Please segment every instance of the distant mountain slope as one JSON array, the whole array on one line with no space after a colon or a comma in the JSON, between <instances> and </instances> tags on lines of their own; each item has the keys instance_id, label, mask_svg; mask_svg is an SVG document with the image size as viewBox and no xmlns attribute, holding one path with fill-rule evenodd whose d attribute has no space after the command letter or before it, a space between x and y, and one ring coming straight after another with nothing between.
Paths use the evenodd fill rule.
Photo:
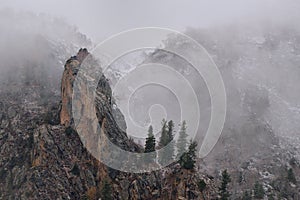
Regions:
<instances>
[{"instance_id":1,"label":"distant mountain slope","mask_svg":"<svg viewBox=\"0 0 300 200\"><path fill-rule=\"evenodd\" d=\"M300 31L287 25L274 25L258 24L254 25L248 24L248 26L240 25L208 29L188 29L186 33L201 44L208 52L216 63L222 75L226 89L227 97L227 113L225 125L221 137L216 146L210 154L200 162L200 169L218 177L222 169L227 168L235 179L232 188L233 198L241 198L243 191L252 189L255 181L261 181L265 186L266 193L278 198L284 190L288 191L285 196L289 199L299 199L299 186L289 185L286 178L287 169L292 168L299 176L299 160L300 156L299 145L299 123L300 115L299 111L300 89L299 69L300 57ZM210 106L209 93L205 92L207 88L192 66L185 63L177 56L163 50L158 50L148 55L145 63L160 63L168 65L176 70L190 81L198 96L202 120L198 135L200 145L210 117ZM167 40L165 44L176 50L187 52L194 50L183 43L176 36ZM279 179L287 187L277 187L276 184ZM296 158L298 164L291 166L288 162ZM271 173L269 177L262 175L266 172ZM242 177L241 182L238 177Z\"/></svg>"}]
</instances>

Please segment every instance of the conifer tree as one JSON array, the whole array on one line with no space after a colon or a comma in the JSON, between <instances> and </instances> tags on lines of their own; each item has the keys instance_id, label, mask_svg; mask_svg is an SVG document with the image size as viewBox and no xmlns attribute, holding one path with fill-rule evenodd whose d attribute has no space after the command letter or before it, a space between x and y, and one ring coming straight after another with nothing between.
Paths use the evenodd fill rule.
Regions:
<instances>
[{"instance_id":1,"label":"conifer tree","mask_svg":"<svg viewBox=\"0 0 300 200\"><path fill-rule=\"evenodd\" d=\"M148 137L146 138L145 147L145 151L143 152L147 153L154 152L155 150L156 141L154 136L153 133L153 128L150 124L150 126L148 130ZM156 156L156 154L150 155L152 156L146 155L146 158L149 158L145 161L149 162L153 162L155 160Z\"/></svg>"},{"instance_id":2,"label":"conifer tree","mask_svg":"<svg viewBox=\"0 0 300 200\"><path fill-rule=\"evenodd\" d=\"M196 161L196 153L197 143L191 141L187 152L183 153L180 157L179 163L183 168L188 169L194 169Z\"/></svg>"},{"instance_id":3,"label":"conifer tree","mask_svg":"<svg viewBox=\"0 0 300 200\"><path fill-rule=\"evenodd\" d=\"M202 179L200 180L199 181L197 184L200 192L202 196L202 200L203 198L205 200L204 193L203 193L207 186L206 182Z\"/></svg>"},{"instance_id":4,"label":"conifer tree","mask_svg":"<svg viewBox=\"0 0 300 200\"><path fill-rule=\"evenodd\" d=\"M162 121L162 123L161 136L159 142L159 147L161 148L167 145L169 141L168 136L167 122L164 118Z\"/></svg>"},{"instance_id":5,"label":"conifer tree","mask_svg":"<svg viewBox=\"0 0 300 200\"><path fill-rule=\"evenodd\" d=\"M168 123L168 140L167 153L168 161L173 161L175 149L174 132L174 124L172 120L171 119Z\"/></svg>"},{"instance_id":6,"label":"conifer tree","mask_svg":"<svg viewBox=\"0 0 300 200\"><path fill-rule=\"evenodd\" d=\"M262 184L261 184L258 182L256 182L254 186L254 197L257 199L263 199L265 194L265 192L263 188Z\"/></svg>"},{"instance_id":7,"label":"conifer tree","mask_svg":"<svg viewBox=\"0 0 300 200\"><path fill-rule=\"evenodd\" d=\"M219 195L222 197L219 199L224 200L228 200L230 196L230 194L228 190L228 185L231 181L230 175L228 174L227 170L224 170L222 173L222 178L221 187L219 187Z\"/></svg>"},{"instance_id":8,"label":"conifer tree","mask_svg":"<svg viewBox=\"0 0 300 200\"><path fill-rule=\"evenodd\" d=\"M172 120L168 122L165 120L163 120L162 123L161 135L159 143L159 149L164 148L164 149L160 151L159 158L159 163L162 165L170 164L172 162L174 154L174 143L173 139L174 135L173 136L174 128L174 124Z\"/></svg>"},{"instance_id":9,"label":"conifer tree","mask_svg":"<svg viewBox=\"0 0 300 200\"><path fill-rule=\"evenodd\" d=\"M168 133L167 131L168 135L168 143L173 140L174 136L173 134L174 130L174 124L172 120L171 119L168 123Z\"/></svg>"},{"instance_id":10,"label":"conifer tree","mask_svg":"<svg viewBox=\"0 0 300 200\"><path fill-rule=\"evenodd\" d=\"M198 183L198 187L201 193L203 193L203 192L206 188L207 184L206 183L202 178Z\"/></svg>"},{"instance_id":11,"label":"conifer tree","mask_svg":"<svg viewBox=\"0 0 300 200\"><path fill-rule=\"evenodd\" d=\"M186 121L183 121L180 128L179 135L177 142L177 159L179 159L181 155L187 151L187 140L188 134L186 132L187 127L186 126Z\"/></svg>"}]
</instances>

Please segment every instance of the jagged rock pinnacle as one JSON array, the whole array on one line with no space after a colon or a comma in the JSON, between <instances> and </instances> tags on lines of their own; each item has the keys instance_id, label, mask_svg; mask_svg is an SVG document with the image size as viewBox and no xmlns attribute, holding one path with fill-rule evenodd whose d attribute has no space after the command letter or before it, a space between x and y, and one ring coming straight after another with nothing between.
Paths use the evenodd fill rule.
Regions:
<instances>
[{"instance_id":1,"label":"jagged rock pinnacle","mask_svg":"<svg viewBox=\"0 0 300 200\"><path fill-rule=\"evenodd\" d=\"M83 61L89 54L88 50L85 47L84 49L80 49L76 56L71 57L66 63L65 65L65 69L63 73L61 86L62 104L60 115L60 121L61 125L68 126L70 126L72 119L72 113L71 115L72 109L72 103L73 85L76 75L80 66L80 65Z\"/></svg>"}]
</instances>

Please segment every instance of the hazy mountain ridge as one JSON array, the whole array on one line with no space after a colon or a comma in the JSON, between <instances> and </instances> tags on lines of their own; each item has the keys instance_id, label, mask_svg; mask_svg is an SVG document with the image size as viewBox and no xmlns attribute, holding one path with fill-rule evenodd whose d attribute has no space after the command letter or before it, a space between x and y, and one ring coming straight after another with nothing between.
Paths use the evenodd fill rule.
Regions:
<instances>
[{"instance_id":1,"label":"hazy mountain ridge","mask_svg":"<svg viewBox=\"0 0 300 200\"><path fill-rule=\"evenodd\" d=\"M225 168L230 170L235 181L232 186L233 197L238 198L242 196L244 191L252 189L256 181L261 181L264 186L266 194L279 198L298 199L299 187L291 185L286 181L287 169L292 168L297 177L299 173L299 122L299 95L300 53L299 49L300 43L300 30L291 24L261 24L240 25L208 29L188 29L186 33L201 44L206 49L221 71L225 85L228 99L226 120L224 129L218 144L208 157L199 162L201 170L218 177L221 170ZM192 80L192 85L198 96L204 122L200 125L199 143L201 144L203 134L207 125L206 119L210 119L210 108L209 95L202 80L190 66L174 54L159 49L144 56L144 63L158 63L165 64L174 68L189 80ZM165 45L179 51L192 52L192 48L183 43L176 36L165 41ZM135 110L138 119L142 119L146 122L148 117ZM143 104L147 106L147 94L138 98ZM288 163L296 158L297 164L292 166ZM243 180L239 183L240 173ZM156 91L147 90L148 94ZM170 119L177 117L170 114ZM134 67L129 69L134 70Z\"/></svg>"},{"instance_id":2,"label":"hazy mountain ridge","mask_svg":"<svg viewBox=\"0 0 300 200\"><path fill-rule=\"evenodd\" d=\"M300 59L299 45L300 31L288 25L279 25L269 26L262 24L252 26L248 24L248 26L234 26L212 29L190 29L185 32L200 43L213 58L220 70L225 84L227 95L227 115L225 125L220 139L216 146L210 154L200 162L200 169L218 176L222 169L227 168L235 179L231 189L235 198L241 198L243 191L252 189L255 182L260 181L264 184L266 193L280 199L280 194L286 192L284 197L290 199L298 199L299 187L287 186L284 190L282 185L289 184L281 182L281 187L275 184L280 178L282 182L287 175L286 169L291 168L299 174L299 164L292 166L288 162L294 158L299 158L298 132L299 128L298 122L300 117L298 112L299 106L299 75L300 71L299 64ZM157 51L148 57L149 62L157 62L169 65L187 77L197 90L205 91L204 87L191 77L196 76L193 71L191 75L187 76L182 69L189 69L189 66L179 61L174 60L174 55L161 51ZM166 44L177 50L188 52L193 50L173 37ZM210 106L208 102L202 99L208 99L208 94L204 92L199 99L200 107ZM268 171L273 175L267 177L262 174ZM238 184L240 172L243 180ZM209 118L209 114L204 112L205 118ZM201 145L201 136L199 141Z\"/></svg>"}]
</instances>

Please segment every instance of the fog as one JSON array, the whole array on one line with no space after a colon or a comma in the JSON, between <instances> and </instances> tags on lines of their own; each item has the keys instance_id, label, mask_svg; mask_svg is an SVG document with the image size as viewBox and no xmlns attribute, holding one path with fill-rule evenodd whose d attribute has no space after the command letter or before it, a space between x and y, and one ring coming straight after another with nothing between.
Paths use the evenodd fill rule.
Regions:
<instances>
[{"instance_id":1,"label":"fog","mask_svg":"<svg viewBox=\"0 0 300 200\"><path fill-rule=\"evenodd\" d=\"M13 85L32 85L39 84L48 88L59 91L61 75L65 61L75 53L82 46L90 47L91 43L90 40L84 35L78 32L77 28L69 25L63 20L44 14L39 14L10 10L0 10L0 25L1 29L0 36L0 57L1 61L0 66L0 83L6 85L0 88L2 90L10 90Z\"/></svg>"},{"instance_id":2,"label":"fog","mask_svg":"<svg viewBox=\"0 0 300 200\"><path fill-rule=\"evenodd\" d=\"M45 184L38 176L27 174L27 168L34 173L41 169L49 183L52 176L60 182L63 178L58 180L56 175L65 174L71 182L78 176L73 173L75 166L88 170L81 164L77 166L78 160L86 155L79 145L71 149L76 144L65 140L77 140L68 127L66 131L59 125L59 114L61 107L61 80L66 61L77 53L80 48L87 48L94 55L102 51L93 51L97 44L111 36L125 30L144 27L156 27L169 28L185 33L204 47L202 55L195 54L195 45L182 40L177 33L160 42L162 49L138 49L118 58L102 71L105 75L99 85L103 105L97 114L104 112L101 125L113 140L122 145L132 145L131 138L143 147L149 126L152 124L158 148L163 118L175 121L174 138L178 138L181 120L187 120L187 134L191 135L192 129L196 129L195 140L198 144L199 156L196 169L197 179L208 176L208 190L215 190L220 172L227 168L233 181L229 187L233 199L239 199L243 191L253 191L254 182L260 182L269 194L280 194L288 188L295 190L294 194L299 194L299 178L294 186L287 178L287 170L294 169L295 176L299 177L300 169L300 25L300 0L149 0L11 0L0 3L0 141L4 144L2 150L4 157L1 161L0 176L7 185L7 193L25 185L33 189ZM222 131L213 131L221 134L210 138L208 145L203 145L214 113L212 100L220 90L211 94L205 79L217 80L210 76L203 77L191 63L191 59L207 66L217 67L223 79L227 101L217 101L226 104L225 122ZM178 195L182 186L189 188L198 185L187 183L195 177L189 171L181 171L186 185L178 184L178 180L155 176L155 190L149 194L156 194L157 188L162 191L170 187L160 187L156 182L175 182ZM137 181L130 175L130 182L124 184L137 195L139 184L147 186L148 181ZM109 177L115 177L113 188L118 188L115 184L127 177L107 170ZM42 165L48 158L51 169L62 169L62 173L50 173ZM97 167L77 178L90 180L90 174L103 169ZM17 161L28 162L21 153L23 148L31 162L20 167ZM98 60L101 67L107 62L109 55L100 55ZM132 42L128 41L109 46L122 48ZM130 142L115 128L116 124L128 135ZM79 80L86 80L96 86L92 79L97 73ZM210 150L202 158L201 150L203 146ZM38 183L34 185L23 181L24 177ZM99 66L87 62L87 70ZM211 58L215 65L208 65L207 58ZM65 133L60 144L60 130ZM78 95L84 98L82 102L89 102L85 95ZM93 181L88 181L94 186L82 188L95 189ZM122 85L117 93L113 87ZM147 84L134 87L145 80ZM158 83L159 77L165 85ZM69 164L63 165L62 158ZM161 174L168 174L168 169ZM186 194L193 194L191 189ZM98 162L87 162L93 165ZM51 165L52 160L57 164Z\"/></svg>"},{"instance_id":3,"label":"fog","mask_svg":"<svg viewBox=\"0 0 300 200\"><path fill-rule=\"evenodd\" d=\"M1 1L0 8L11 8L17 10L31 11L37 13L46 13L57 17L61 17L71 24L77 26L81 32L87 34L96 43L111 35L127 29L150 26L166 27L182 31L189 27L205 27L218 26L226 24L245 23L249 21L255 21L259 22L263 20L273 21L283 23L294 21L296 24L299 18L300 2L293 0L246 0L242 1L238 0L228 0L224 1L212 0L201 0L197 1L193 0L166 0L162 1L158 0L148 1L132 0L128 1L116 0L107 1L101 0L90 0L86 1L78 0L45 0L41 1L35 0L29 0L25 1L19 0Z\"/></svg>"},{"instance_id":4,"label":"fog","mask_svg":"<svg viewBox=\"0 0 300 200\"><path fill-rule=\"evenodd\" d=\"M46 70L47 83L59 90L59 81L64 62L81 47L91 47L111 35L127 29L149 26L169 28L185 32L205 47L214 60L221 71L227 91L228 99L228 112L224 130L225 134L231 132L253 132L252 125L259 121L268 126L279 136L296 136L300 128L298 123L300 114L299 76L300 34L299 15L300 1L261 0L243 1L234 0L222 1L170 1L104 1L95 0L85 1L61 1L55 0L35 1L31 0L25 1L15 1L2 2L0 8L0 44L1 72L0 80L20 79L22 84L30 80L44 80L39 72L41 68ZM170 64L175 68L184 68L182 63L176 60L169 62L168 57L159 51L158 59L151 53L144 55L142 59ZM207 89L202 85L198 86L197 77L192 75L191 79L197 93L205 101L200 103L203 108L210 105ZM155 104L168 104L175 95L160 96L162 102L157 102L154 97ZM142 102L147 108L134 105L137 110L147 110L154 103L142 100L137 102ZM116 65L111 75L110 80L118 72L128 61ZM150 116L142 116L139 112L135 118L147 121ZM179 104L174 100L174 105L169 105L166 110L176 111L175 106ZM208 108L203 117L206 124L210 116ZM186 52L191 50L177 45L173 46ZM148 97L150 88L147 93L140 93L151 101L152 97ZM151 92L161 93L161 89L153 88ZM207 124L202 126L202 132L206 130ZM247 124L255 116L251 125ZM52 85L54 76L55 84ZM176 44L176 40L170 41Z\"/></svg>"}]
</instances>

